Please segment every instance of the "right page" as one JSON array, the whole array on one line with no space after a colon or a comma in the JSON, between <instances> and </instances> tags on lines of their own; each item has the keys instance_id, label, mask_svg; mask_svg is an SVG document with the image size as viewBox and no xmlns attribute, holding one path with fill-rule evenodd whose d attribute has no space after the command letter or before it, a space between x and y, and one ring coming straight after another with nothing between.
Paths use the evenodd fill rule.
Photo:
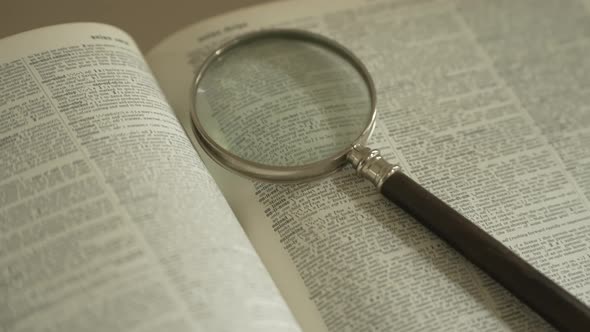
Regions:
<instances>
[{"instance_id":1,"label":"right page","mask_svg":"<svg viewBox=\"0 0 590 332\"><path fill-rule=\"evenodd\" d=\"M590 57L590 18L587 5L577 1L525 1L340 1L336 3L290 2L259 7L205 21L172 36L148 54L148 61L186 129L190 131L188 108L190 79L208 52L230 38L247 31L272 27L296 27L322 33L349 47L366 64L375 81L378 93L378 124L369 146L379 149L409 175L582 300L590 304L590 148ZM302 326L309 331L323 323L331 331L422 331L426 330L487 331L509 330L526 331L552 330L546 323L471 264L375 191L371 184L358 178L350 168L315 184L279 185L250 182L209 163L209 168ZM316 322L315 309L322 323Z\"/></svg>"}]
</instances>

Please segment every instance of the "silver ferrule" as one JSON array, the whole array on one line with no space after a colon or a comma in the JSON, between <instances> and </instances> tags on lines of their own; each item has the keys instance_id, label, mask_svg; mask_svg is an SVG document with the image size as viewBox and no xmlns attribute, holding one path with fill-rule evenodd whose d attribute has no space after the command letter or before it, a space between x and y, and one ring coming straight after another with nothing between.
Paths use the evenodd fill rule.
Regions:
<instances>
[{"instance_id":1,"label":"silver ferrule","mask_svg":"<svg viewBox=\"0 0 590 332\"><path fill-rule=\"evenodd\" d=\"M355 145L346 157L348 159L356 170L358 175L371 181L380 192L383 184L392 174L401 170L400 166L391 164L382 158L379 150L373 149L360 145Z\"/></svg>"}]
</instances>

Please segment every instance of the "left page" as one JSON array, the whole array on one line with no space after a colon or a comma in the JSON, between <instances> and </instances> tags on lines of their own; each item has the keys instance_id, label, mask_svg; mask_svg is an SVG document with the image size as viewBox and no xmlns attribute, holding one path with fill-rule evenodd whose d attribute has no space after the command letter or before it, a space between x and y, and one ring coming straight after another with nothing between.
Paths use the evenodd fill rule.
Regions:
<instances>
[{"instance_id":1,"label":"left page","mask_svg":"<svg viewBox=\"0 0 590 332\"><path fill-rule=\"evenodd\" d=\"M116 28L99 24L80 23L56 26L23 33L0 41L0 331L252 331L299 331L298 326L219 191L201 163L162 94L137 47L129 36Z\"/></svg>"}]
</instances>

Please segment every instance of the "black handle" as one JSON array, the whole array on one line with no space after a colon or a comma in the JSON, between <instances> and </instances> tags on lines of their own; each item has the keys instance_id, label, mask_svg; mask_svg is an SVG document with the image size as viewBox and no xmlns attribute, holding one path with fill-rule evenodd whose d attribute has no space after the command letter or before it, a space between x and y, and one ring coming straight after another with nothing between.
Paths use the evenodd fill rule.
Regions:
<instances>
[{"instance_id":1,"label":"black handle","mask_svg":"<svg viewBox=\"0 0 590 332\"><path fill-rule=\"evenodd\" d=\"M397 171L383 183L381 190L382 194L407 212L458 251L469 260L483 270L557 329L561 331L590 331L590 309L576 298L526 262L494 238L401 172Z\"/></svg>"}]
</instances>

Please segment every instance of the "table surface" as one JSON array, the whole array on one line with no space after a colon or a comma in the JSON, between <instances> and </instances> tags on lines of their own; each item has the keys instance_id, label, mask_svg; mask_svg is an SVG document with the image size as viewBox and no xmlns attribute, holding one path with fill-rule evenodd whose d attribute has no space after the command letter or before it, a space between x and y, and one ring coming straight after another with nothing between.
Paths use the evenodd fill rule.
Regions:
<instances>
[{"instance_id":1,"label":"table surface","mask_svg":"<svg viewBox=\"0 0 590 332\"><path fill-rule=\"evenodd\" d=\"M50 25L69 22L82 22L91 21L111 24L121 28L132 35L142 50L146 51L171 33L200 20L235 9L270 1L268 0L54 0L50 1L36 0L5 0L0 11L0 39L27 30Z\"/></svg>"}]
</instances>

